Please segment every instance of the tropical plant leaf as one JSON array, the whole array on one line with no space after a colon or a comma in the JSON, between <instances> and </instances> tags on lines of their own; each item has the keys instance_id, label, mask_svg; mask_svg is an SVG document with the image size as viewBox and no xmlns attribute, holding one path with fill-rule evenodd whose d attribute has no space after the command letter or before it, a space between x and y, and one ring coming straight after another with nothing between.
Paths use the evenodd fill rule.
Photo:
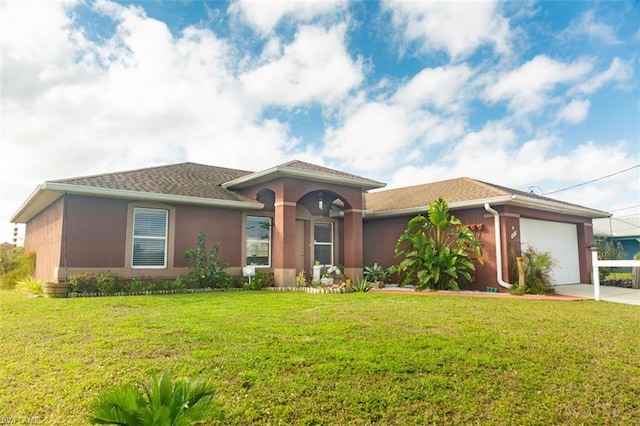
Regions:
<instances>
[{"instance_id":1,"label":"tropical plant leaf","mask_svg":"<svg viewBox=\"0 0 640 426\"><path fill-rule=\"evenodd\" d=\"M211 381L198 380L191 382L184 379L173 382L169 373L165 371L159 379L154 374L150 383L141 390L130 384L122 385L103 393L93 405L93 417L89 420L95 424L109 424L135 426L178 426L184 426L196 424L210 415L213 409L213 402L214 390Z\"/></svg>"},{"instance_id":2,"label":"tropical plant leaf","mask_svg":"<svg viewBox=\"0 0 640 426\"><path fill-rule=\"evenodd\" d=\"M400 284L405 285L412 283L420 289L459 289L458 281L462 279L471 281L472 273L475 269L474 263L470 259L471 255L481 261L482 249L480 242L472 231L461 224L460 220L449 213L448 205L444 199L440 198L429 206L428 218L419 215L409 220L406 230L401 234L396 245L395 256L404 258L397 267Z\"/></svg>"}]
</instances>

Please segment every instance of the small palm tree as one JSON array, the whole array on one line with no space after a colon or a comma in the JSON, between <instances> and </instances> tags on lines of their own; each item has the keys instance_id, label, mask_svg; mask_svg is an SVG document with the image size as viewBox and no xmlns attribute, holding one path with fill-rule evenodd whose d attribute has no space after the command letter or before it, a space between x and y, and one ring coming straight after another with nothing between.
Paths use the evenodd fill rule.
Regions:
<instances>
[{"instance_id":1,"label":"small palm tree","mask_svg":"<svg viewBox=\"0 0 640 426\"><path fill-rule=\"evenodd\" d=\"M527 250L522 252L522 256L524 265L525 287L519 291L529 294L552 294L555 292L552 281L553 275L553 268L556 264L556 262L549 252L543 251L538 251L532 247L528 247ZM519 279L519 272L516 268L516 273ZM518 293L518 289L514 289L514 293Z\"/></svg>"},{"instance_id":2,"label":"small palm tree","mask_svg":"<svg viewBox=\"0 0 640 426\"><path fill-rule=\"evenodd\" d=\"M91 423L98 424L136 426L182 426L193 425L203 420L212 412L214 391L211 382L202 380L190 381L185 379L172 382L169 373L165 371L159 380L154 374L150 385L139 388L131 384L125 384L106 391L98 397L92 408L92 414Z\"/></svg>"}]
</instances>

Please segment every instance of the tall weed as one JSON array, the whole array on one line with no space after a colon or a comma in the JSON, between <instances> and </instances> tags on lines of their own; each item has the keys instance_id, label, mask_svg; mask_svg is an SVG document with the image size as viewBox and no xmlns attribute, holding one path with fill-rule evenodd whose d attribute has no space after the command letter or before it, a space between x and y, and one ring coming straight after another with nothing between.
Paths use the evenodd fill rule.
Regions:
<instances>
[{"instance_id":1,"label":"tall weed","mask_svg":"<svg viewBox=\"0 0 640 426\"><path fill-rule=\"evenodd\" d=\"M0 289L13 289L19 281L31 276L34 272L35 268L35 253L33 252L25 253L23 247L19 247L6 251L0 251Z\"/></svg>"}]
</instances>

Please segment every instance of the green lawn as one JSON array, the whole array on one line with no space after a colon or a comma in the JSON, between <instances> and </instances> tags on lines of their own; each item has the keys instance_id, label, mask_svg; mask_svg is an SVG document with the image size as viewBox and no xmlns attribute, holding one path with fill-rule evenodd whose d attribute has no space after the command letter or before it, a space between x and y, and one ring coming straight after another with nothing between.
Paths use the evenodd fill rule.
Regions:
<instances>
[{"instance_id":1,"label":"green lawn","mask_svg":"<svg viewBox=\"0 0 640 426\"><path fill-rule=\"evenodd\" d=\"M127 381L147 382L153 372L168 370L176 377L210 377L216 382L219 424L578 424L640 424L640 307L593 301L566 302L517 299L403 295L360 293L336 295L264 292L219 292L189 295L143 296L69 299L28 299L18 292L4 291L0 293L0 420L42 419L50 425L84 424L90 403L103 387Z\"/></svg>"}]
</instances>

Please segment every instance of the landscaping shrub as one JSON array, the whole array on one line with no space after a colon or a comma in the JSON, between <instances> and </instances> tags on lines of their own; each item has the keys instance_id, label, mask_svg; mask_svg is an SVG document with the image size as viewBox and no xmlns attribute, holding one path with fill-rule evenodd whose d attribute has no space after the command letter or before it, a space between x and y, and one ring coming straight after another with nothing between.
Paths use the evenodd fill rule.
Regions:
<instances>
[{"instance_id":1,"label":"landscaping shrub","mask_svg":"<svg viewBox=\"0 0 640 426\"><path fill-rule=\"evenodd\" d=\"M418 215L410 220L407 228L400 237L395 248L395 256L404 258L398 266L393 269L398 272L401 286L415 283L418 289L459 290L458 281L464 280L471 282L475 267L472 257L477 258L480 262L482 252L481 243L470 229L462 225L459 219L449 213L448 205L444 199L440 198L429 206L428 217Z\"/></svg>"},{"instance_id":2,"label":"landscaping shrub","mask_svg":"<svg viewBox=\"0 0 640 426\"><path fill-rule=\"evenodd\" d=\"M0 289L13 289L19 281L29 277L33 274L35 266L35 253L31 252L25 253L23 247L18 247L8 250L0 250Z\"/></svg>"},{"instance_id":3,"label":"landscaping shrub","mask_svg":"<svg viewBox=\"0 0 640 426\"><path fill-rule=\"evenodd\" d=\"M302 272L299 272L295 279L294 286L297 288L305 287L307 284L306 276L304 271L300 271Z\"/></svg>"},{"instance_id":4,"label":"landscaping shrub","mask_svg":"<svg viewBox=\"0 0 640 426\"><path fill-rule=\"evenodd\" d=\"M100 395L92 407L92 415L90 422L94 424L112 424L132 426L173 425L179 425L183 426L199 424L212 415L214 390L211 382L202 380L191 381L184 379L173 382L167 371L159 379L154 375L151 382L148 386L137 387L131 384L125 384L107 390Z\"/></svg>"},{"instance_id":5,"label":"landscaping shrub","mask_svg":"<svg viewBox=\"0 0 640 426\"><path fill-rule=\"evenodd\" d=\"M17 283L16 288L28 294L39 296L43 296L43 287L44 285L42 281L38 280L31 276L25 278L21 280Z\"/></svg>"},{"instance_id":6,"label":"landscaping shrub","mask_svg":"<svg viewBox=\"0 0 640 426\"><path fill-rule=\"evenodd\" d=\"M113 294L125 291L122 280L120 279L118 275L108 271L99 273L95 276L96 282L97 291L104 294Z\"/></svg>"},{"instance_id":7,"label":"landscaping shrub","mask_svg":"<svg viewBox=\"0 0 640 426\"><path fill-rule=\"evenodd\" d=\"M598 260L619 260L624 258L625 253L621 243L618 241L614 241L610 238L596 238L596 244L598 252ZM599 275L600 281L604 281L616 269L609 267L599 267Z\"/></svg>"},{"instance_id":8,"label":"landscaping shrub","mask_svg":"<svg viewBox=\"0 0 640 426\"><path fill-rule=\"evenodd\" d=\"M69 286L71 292L84 293L97 293L98 291L97 277L91 273L81 273L79 274L75 274L70 276L68 280Z\"/></svg>"},{"instance_id":9,"label":"landscaping shrub","mask_svg":"<svg viewBox=\"0 0 640 426\"><path fill-rule=\"evenodd\" d=\"M192 288L225 288L229 286L230 276L226 271L227 264L222 264L217 260L217 256L220 246L219 244L214 244L208 253L206 246L206 233L201 230L198 235L196 248L185 251L184 256L186 260L190 263L191 270L185 278Z\"/></svg>"},{"instance_id":10,"label":"landscaping shrub","mask_svg":"<svg viewBox=\"0 0 640 426\"><path fill-rule=\"evenodd\" d=\"M556 293L552 284L552 270L556 262L548 251L538 252L535 248L529 247L526 251L522 252L522 259L524 267L525 279L525 284L524 288L519 287L514 285L510 290L510 294L551 294ZM516 276L516 280L519 280L519 273L516 266L515 272Z\"/></svg>"},{"instance_id":11,"label":"landscaping shrub","mask_svg":"<svg viewBox=\"0 0 640 426\"><path fill-rule=\"evenodd\" d=\"M255 270L255 275L249 281L245 287L249 290L260 290L266 287L275 287L275 282L273 274L269 272L259 270Z\"/></svg>"},{"instance_id":12,"label":"landscaping shrub","mask_svg":"<svg viewBox=\"0 0 640 426\"><path fill-rule=\"evenodd\" d=\"M229 287L239 289L244 288L245 284L245 280L243 276L241 275L235 275L237 276L230 277L229 283Z\"/></svg>"}]
</instances>

